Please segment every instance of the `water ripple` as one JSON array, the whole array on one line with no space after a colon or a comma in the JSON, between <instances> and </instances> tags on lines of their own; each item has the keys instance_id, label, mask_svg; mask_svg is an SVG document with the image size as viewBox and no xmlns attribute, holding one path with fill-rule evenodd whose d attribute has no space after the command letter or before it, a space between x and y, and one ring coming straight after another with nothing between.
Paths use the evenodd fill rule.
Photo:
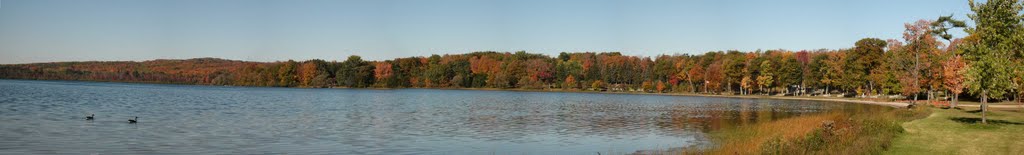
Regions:
<instances>
[{"instance_id":1,"label":"water ripple","mask_svg":"<svg viewBox=\"0 0 1024 155\"><path fill-rule=\"evenodd\" d=\"M709 144L703 133L727 127L839 109L856 109L850 104L824 104L820 102L606 94L404 89L397 90L256 88L48 81L0 80L0 150L0 154L315 154L589 154L593 152L611 150L627 150L619 152ZM97 120L86 121L83 116L96 113ZM139 116L139 124L128 124L127 119Z\"/></svg>"}]
</instances>

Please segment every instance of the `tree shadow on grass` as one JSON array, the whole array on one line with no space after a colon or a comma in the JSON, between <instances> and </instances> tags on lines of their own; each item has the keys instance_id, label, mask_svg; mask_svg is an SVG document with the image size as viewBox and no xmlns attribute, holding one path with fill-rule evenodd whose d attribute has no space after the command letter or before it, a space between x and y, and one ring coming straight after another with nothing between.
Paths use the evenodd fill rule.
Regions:
<instances>
[{"instance_id":1,"label":"tree shadow on grass","mask_svg":"<svg viewBox=\"0 0 1024 155\"><path fill-rule=\"evenodd\" d=\"M976 109L978 110L971 110L965 111L963 112L970 113L979 113L983 111L980 109ZM980 122L980 119L979 120Z\"/></svg>"},{"instance_id":2,"label":"tree shadow on grass","mask_svg":"<svg viewBox=\"0 0 1024 155\"><path fill-rule=\"evenodd\" d=\"M958 117L952 117L948 119L958 122L968 124L977 124L981 123L981 119L979 118ZM1015 122L1003 120L988 119L987 121L989 124L1008 125L1024 125L1024 123L1019 122Z\"/></svg>"}]
</instances>

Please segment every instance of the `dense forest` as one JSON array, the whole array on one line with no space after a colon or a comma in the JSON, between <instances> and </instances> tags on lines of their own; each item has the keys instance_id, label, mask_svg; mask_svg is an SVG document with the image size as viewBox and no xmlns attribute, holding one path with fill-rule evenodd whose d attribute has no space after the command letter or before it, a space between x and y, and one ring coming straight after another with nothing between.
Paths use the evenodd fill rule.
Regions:
<instances>
[{"instance_id":1,"label":"dense forest","mask_svg":"<svg viewBox=\"0 0 1024 155\"><path fill-rule=\"evenodd\" d=\"M920 96L931 98L937 94L957 94L968 93L980 99L1017 99L1024 89L1024 26L1020 1L992 1L986 3L971 3L973 14L968 15L974 25L947 16L907 23L901 39L863 38L844 49L728 51L715 51L694 55L687 54L663 55L652 57L623 55L617 52L587 52L563 53L553 56L524 52L480 52L410 57L379 61L367 61L358 56L350 56L342 62L318 60L269 62L251 62L206 58L182 60L156 60L140 62L123 61L115 62L66 62L0 65L0 78L16 79L72 80L251 86L296 87L404 88L480 88L551 89L585 91L626 91L660 93L673 92L720 94L816 95L823 94L886 98L893 94L915 99ZM968 36L954 37L949 32L959 30L967 31Z\"/></svg>"}]
</instances>

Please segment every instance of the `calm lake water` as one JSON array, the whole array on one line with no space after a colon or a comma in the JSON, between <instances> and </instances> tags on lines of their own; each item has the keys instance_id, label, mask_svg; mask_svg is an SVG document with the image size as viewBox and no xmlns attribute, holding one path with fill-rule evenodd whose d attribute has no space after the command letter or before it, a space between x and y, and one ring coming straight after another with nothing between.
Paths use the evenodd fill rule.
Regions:
<instances>
[{"instance_id":1,"label":"calm lake water","mask_svg":"<svg viewBox=\"0 0 1024 155\"><path fill-rule=\"evenodd\" d=\"M52 81L0 80L0 154L44 154L59 153L82 154L406 154L564 154L629 153L641 150L654 150L711 145L706 133L723 128L836 110L851 111L865 111L881 108L877 106L823 102L644 95L495 91L408 89L385 90L264 88ZM127 119L139 116L139 124L128 124ZM83 117L94 113L97 119L89 122Z\"/></svg>"}]
</instances>

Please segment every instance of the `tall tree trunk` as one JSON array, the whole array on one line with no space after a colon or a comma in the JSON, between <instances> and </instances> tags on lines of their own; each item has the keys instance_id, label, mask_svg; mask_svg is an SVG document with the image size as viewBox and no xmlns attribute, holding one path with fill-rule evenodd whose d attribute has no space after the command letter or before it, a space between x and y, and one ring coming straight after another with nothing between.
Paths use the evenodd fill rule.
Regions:
<instances>
[{"instance_id":1,"label":"tall tree trunk","mask_svg":"<svg viewBox=\"0 0 1024 155\"><path fill-rule=\"evenodd\" d=\"M1017 95L1017 105L1024 105L1024 104L1021 104L1021 95L1019 92Z\"/></svg>"},{"instance_id":2,"label":"tall tree trunk","mask_svg":"<svg viewBox=\"0 0 1024 155\"><path fill-rule=\"evenodd\" d=\"M1015 96L1014 100L1018 101L1017 102L1017 105L1021 105L1021 94L1022 94L1021 92L1017 92L1017 96Z\"/></svg>"},{"instance_id":3,"label":"tall tree trunk","mask_svg":"<svg viewBox=\"0 0 1024 155\"><path fill-rule=\"evenodd\" d=\"M953 101L949 103L949 108L955 109L956 107L956 102L959 101L959 94L953 94Z\"/></svg>"},{"instance_id":4,"label":"tall tree trunk","mask_svg":"<svg viewBox=\"0 0 1024 155\"><path fill-rule=\"evenodd\" d=\"M911 100L911 104L914 105L916 105L916 100L918 100L918 94L920 94L915 92L913 100Z\"/></svg>"},{"instance_id":5,"label":"tall tree trunk","mask_svg":"<svg viewBox=\"0 0 1024 155\"><path fill-rule=\"evenodd\" d=\"M935 97L933 92L930 88L928 91L928 95L927 102L928 104L932 104L934 103L933 100Z\"/></svg>"},{"instance_id":6,"label":"tall tree trunk","mask_svg":"<svg viewBox=\"0 0 1024 155\"><path fill-rule=\"evenodd\" d=\"M759 93L764 94L764 92L763 85L762 87L759 83L758 88Z\"/></svg>"},{"instance_id":7,"label":"tall tree trunk","mask_svg":"<svg viewBox=\"0 0 1024 155\"><path fill-rule=\"evenodd\" d=\"M920 83L920 79L919 81L920 75L920 70L919 63L920 55L919 53L915 53L915 57L914 64L915 64L913 72L914 83L913 84L914 90L915 90L919 91L920 87L919 85ZM914 99L911 103L916 105L916 101L918 98L920 92L914 92L915 94Z\"/></svg>"},{"instance_id":8,"label":"tall tree trunk","mask_svg":"<svg viewBox=\"0 0 1024 155\"><path fill-rule=\"evenodd\" d=\"M868 95L870 96L874 96L874 92L873 81L868 81Z\"/></svg>"},{"instance_id":9,"label":"tall tree trunk","mask_svg":"<svg viewBox=\"0 0 1024 155\"><path fill-rule=\"evenodd\" d=\"M987 118L986 114L987 110L987 106L988 98L987 89L983 89L982 94L982 98L981 107L980 105L982 112L982 124L987 124Z\"/></svg>"},{"instance_id":10,"label":"tall tree trunk","mask_svg":"<svg viewBox=\"0 0 1024 155\"><path fill-rule=\"evenodd\" d=\"M938 92L934 86L930 86L932 87L929 91L931 98L932 98L930 102L938 102L938 94L937 94Z\"/></svg>"},{"instance_id":11,"label":"tall tree trunk","mask_svg":"<svg viewBox=\"0 0 1024 155\"><path fill-rule=\"evenodd\" d=\"M705 82L703 86L704 86L704 93L707 94L708 92L708 82L706 79Z\"/></svg>"},{"instance_id":12,"label":"tall tree trunk","mask_svg":"<svg viewBox=\"0 0 1024 155\"><path fill-rule=\"evenodd\" d=\"M696 93L696 88L695 90L694 85L691 77L687 76L687 79L691 89L691 93Z\"/></svg>"},{"instance_id":13,"label":"tall tree trunk","mask_svg":"<svg viewBox=\"0 0 1024 155\"><path fill-rule=\"evenodd\" d=\"M735 91L733 91L731 86L731 82L727 82L727 89L730 95L731 94Z\"/></svg>"}]
</instances>

